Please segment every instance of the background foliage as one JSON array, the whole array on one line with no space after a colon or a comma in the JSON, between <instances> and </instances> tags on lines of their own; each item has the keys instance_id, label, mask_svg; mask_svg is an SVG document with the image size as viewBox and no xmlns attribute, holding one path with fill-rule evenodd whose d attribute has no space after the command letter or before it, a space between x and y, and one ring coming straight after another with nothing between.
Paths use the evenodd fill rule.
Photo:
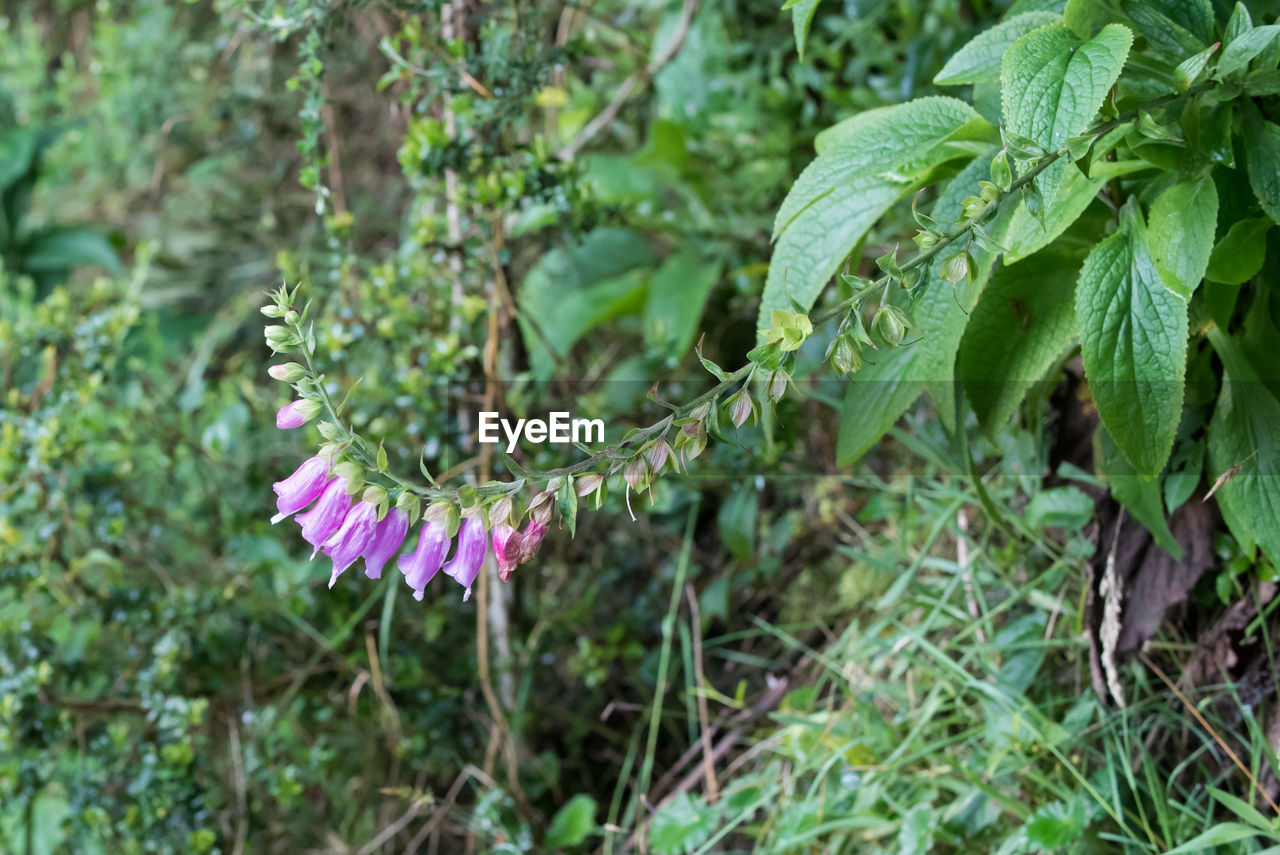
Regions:
<instances>
[{"instance_id":1,"label":"background foliage","mask_svg":"<svg viewBox=\"0 0 1280 855\"><path fill-rule=\"evenodd\" d=\"M0 37L0 851L95 852L1069 852L1257 851L1276 844L1271 623L1275 531L1266 469L1274 463L1274 336L1277 41L1273 11L1208 3L897 2L500 4L48 1L6 5ZM566 408L630 425L652 415L651 383L687 400L708 384L693 347L723 366L738 366L775 308L837 309L871 275L903 280L892 250L965 214L1001 147L1019 177L1061 147L1039 183L987 218L963 270L917 297L886 291L913 323L906 346L870 351L851 381L832 378L822 359L846 327L820 326L790 364L796 378L818 377L753 430L724 431L687 477L665 477L632 524L620 490L548 541L511 584L463 606L453 590L414 603L392 576L375 583L351 573L330 592L294 532L270 527L271 489L315 442L271 426L285 393L266 379L258 305L281 279L315 299L316 342L334 391L353 387L345 417L384 445L393 469L489 477L448 402L482 400L496 377L512 412ZM1154 410L1131 419L1124 388L1110 400L1095 370L1122 348L1104 305L1123 287L1155 294L1166 340L1138 335L1136 358ZM1178 577L1154 616L1105 642L1099 581L1119 542L1128 584ZM1047 118L1017 51L1090 65L1089 90ZM1081 147L1097 112L1127 128ZM1215 502L1200 501L1216 480L1252 455ZM550 468L562 455L524 450L522 466Z\"/></svg>"}]
</instances>

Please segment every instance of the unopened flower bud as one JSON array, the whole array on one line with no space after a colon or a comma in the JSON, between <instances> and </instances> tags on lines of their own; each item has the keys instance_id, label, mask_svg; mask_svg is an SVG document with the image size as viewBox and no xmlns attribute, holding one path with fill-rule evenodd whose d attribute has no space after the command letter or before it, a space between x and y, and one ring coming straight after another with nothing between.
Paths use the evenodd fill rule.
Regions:
<instances>
[{"instance_id":1,"label":"unopened flower bud","mask_svg":"<svg viewBox=\"0 0 1280 855\"><path fill-rule=\"evenodd\" d=\"M270 366L268 370L269 376L281 382L292 383L307 375L306 369L301 365L297 363L283 363Z\"/></svg>"},{"instance_id":2,"label":"unopened flower bud","mask_svg":"<svg viewBox=\"0 0 1280 855\"><path fill-rule=\"evenodd\" d=\"M296 325L300 319L298 312L294 310L289 310L284 315L284 319L287 324Z\"/></svg>"},{"instance_id":3,"label":"unopened flower bud","mask_svg":"<svg viewBox=\"0 0 1280 855\"><path fill-rule=\"evenodd\" d=\"M830 358L831 364L834 371L841 376L846 376L855 372L861 367L862 359L860 352L857 346L848 335L841 335L834 341Z\"/></svg>"},{"instance_id":4,"label":"unopened flower bud","mask_svg":"<svg viewBox=\"0 0 1280 855\"><path fill-rule=\"evenodd\" d=\"M285 310L274 304L270 304L260 308L260 311L263 316L270 318L279 318L283 316Z\"/></svg>"},{"instance_id":5,"label":"unopened flower bud","mask_svg":"<svg viewBox=\"0 0 1280 855\"><path fill-rule=\"evenodd\" d=\"M554 506L554 491L546 490L534 496L529 504L529 518L543 525L549 524Z\"/></svg>"},{"instance_id":6,"label":"unopened flower bud","mask_svg":"<svg viewBox=\"0 0 1280 855\"><path fill-rule=\"evenodd\" d=\"M322 405L317 400L298 399L277 411L276 424L279 429L294 429L302 426L311 420L320 412Z\"/></svg>"}]
</instances>

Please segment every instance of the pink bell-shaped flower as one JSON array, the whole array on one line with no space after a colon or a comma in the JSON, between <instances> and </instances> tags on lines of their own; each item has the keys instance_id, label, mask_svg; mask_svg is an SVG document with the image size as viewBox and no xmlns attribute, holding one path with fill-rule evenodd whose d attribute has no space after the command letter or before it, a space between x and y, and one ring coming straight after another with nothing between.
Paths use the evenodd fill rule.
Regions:
<instances>
[{"instance_id":1,"label":"pink bell-shaped flower","mask_svg":"<svg viewBox=\"0 0 1280 855\"><path fill-rule=\"evenodd\" d=\"M404 575L408 584L414 592L415 600L422 601L427 584L439 571L449 547L450 541L446 525L441 522L425 522L421 530L417 547L413 552L398 558L397 566Z\"/></svg>"},{"instance_id":2,"label":"pink bell-shaped flower","mask_svg":"<svg viewBox=\"0 0 1280 855\"><path fill-rule=\"evenodd\" d=\"M277 504L278 513L271 518L271 523L276 524L296 512L304 509L320 496L328 480L328 464L321 458L317 456L308 459L289 477L273 484L273 490L278 495Z\"/></svg>"}]
</instances>

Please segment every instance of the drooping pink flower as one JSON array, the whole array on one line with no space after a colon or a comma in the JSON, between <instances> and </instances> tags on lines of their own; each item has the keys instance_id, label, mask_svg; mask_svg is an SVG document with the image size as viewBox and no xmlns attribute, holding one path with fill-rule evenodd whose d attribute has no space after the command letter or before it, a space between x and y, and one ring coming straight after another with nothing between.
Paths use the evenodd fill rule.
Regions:
<instances>
[{"instance_id":1,"label":"drooping pink flower","mask_svg":"<svg viewBox=\"0 0 1280 855\"><path fill-rule=\"evenodd\" d=\"M496 525L493 530L492 537L492 544L497 564L499 577L503 582L507 582L518 563L517 557L519 546L520 536L512 526L504 522Z\"/></svg>"},{"instance_id":2,"label":"drooping pink flower","mask_svg":"<svg viewBox=\"0 0 1280 855\"><path fill-rule=\"evenodd\" d=\"M400 548L408 532L408 514L399 508L391 508L383 519L377 523L374 534L365 547L362 555L365 560L365 575L372 579L379 579L384 565Z\"/></svg>"},{"instance_id":3,"label":"drooping pink flower","mask_svg":"<svg viewBox=\"0 0 1280 855\"><path fill-rule=\"evenodd\" d=\"M531 519L526 526L525 530L520 534L515 555L516 564L528 563L533 558L548 529L548 525Z\"/></svg>"},{"instance_id":4,"label":"drooping pink flower","mask_svg":"<svg viewBox=\"0 0 1280 855\"><path fill-rule=\"evenodd\" d=\"M325 542L323 548L324 553L333 559L333 568L328 587L332 588L341 574L358 559L374 535L377 524L377 506L364 501L358 501L347 513L340 526Z\"/></svg>"},{"instance_id":5,"label":"drooping pink flower","mask_svg":"<svg viewBox=\"0 0 1280 855\"><path fill-rule=\"evenodd\" d=\"M473 584L481 568L487 551L489 539L483 521L477 517L470 517L463 520L459 531L457 548L450 562L443 568L443 572L454 579L465 588L464 602L469 598Z\"/></svg>"},{"instance_id":6,"label":"drooping pink flower","mask_svg":"<svg viewBox=\"0 0 1280 855\"><path fill-rule=\"evenodd\" d=\"M346 494L348 483L343 477L335 477L327 485L314 506L307 512L296 517L301 526L304 539L314 546L312 558L316 555L331 535L338 530L351 507L351 497Z\"/></svg>"},{"instance_id":7,"label":"drooping pink flower","mask_svg":"<svg viewBox=\"0 0 1280 855\"><path fill-rule=\"evenodd\" d=\"M450 541L446 525L441 522L425 522L421 530L417 547L413 552L398 558L397 566L404 575L408 584L414 592L415 600L422 601L427 584L439 571L449 547Z\"/></svg>"},{"instance_id":8,"label":"drooping pink flower","mask_svg":"<svg viewBox=\"0 0 1280 855\"><path fill-rule=\"evenodd\" d=\"M293 429L303 426L319 413L321 406L320 402L303 399L298 399L283 407L277 412L276 419L277 429Z\"/></svg>"},{"instance_id":9,"label":"drooping pink flower","mask_svg":"<svg viewBox=\"0 0 1280 855\"><path fill-rule=\"evenodd\" d=\"M289 477L273 484L273 490L278 495L277 504L278 513L271 518L271 523L275 524L310 505L323 491L328 479L328 464L321 458L317 456L308 459Z\"/></svg>"}]
</instances>

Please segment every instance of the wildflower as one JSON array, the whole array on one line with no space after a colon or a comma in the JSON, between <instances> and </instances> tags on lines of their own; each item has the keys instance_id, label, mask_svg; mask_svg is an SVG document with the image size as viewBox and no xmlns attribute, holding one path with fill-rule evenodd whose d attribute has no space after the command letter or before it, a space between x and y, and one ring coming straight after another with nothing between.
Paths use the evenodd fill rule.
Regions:
<instances>
[{"instance_id":1,"label":"wildflower","mask_svg":"<svg viewBox=\"0 0 1280 855\"><path fill-rule=\"evenodd\" d=\"M517 564L523 564L530 561L543 539L548 529L548 525L531 519L525 529L519 536L519 541L515 556Z\"/></svg>"},{"instance_id":2,"label":"wildflower","mask_svg":"<svg viewBox=\"0 0 1280 855\"><path fill-rule=\"evenodd\" d=\"M409 522L408 513L398 508L392 508L377 525L373 535L361 553L365 560L365 573L368 578L379 579L384 565L400 548L407 534Z\"/></svg>"},{"instance_id":3,"label":"wildflower","mask_svg":"<svg viewBox=\"0 0 1280 855\"><path fill-rule=\"evenodd\" d=\"M482 520L477 517L471 517L462 521L456 550L450 562L443 568L443 572L454 579L465 588L464 602L469 598L472 586L482 566L488 548L488 537Z\"/></svg>"},{"instance_id":4,"label":"wildflower","mask_svg":"<svg viewBox=\"0 0 1280 855\"><path fill-rule=\"evenodd\" d=\"M329 583L331 589L341 574L360 557L374 535L377 524L377 506L361 500L346 515L338 529L325 541L323 548L324 553L333 559L333 569Z\"/></svg>"},{"instance_id":5,"label":"wildflower","mask_svg":"<svg viewBox=\"0 0 1280 855\"><path fill-rule=\"evenodd\" d=\"M333 533L339 529L351 506L351 498L347 493L348 481L339 476L329 482L312 509L304 514L300 514L297 519L301 526L304 539L313 545L313 558Z\"/></svg>"},{"instance_id":6,"label":"wildflower","mask_svg":"<svg viewBox=\"0 0 1280 855\"><path fill-rule=\"evenodd\" d=\"M277 504L278 513L271 518L271 523L275 524L310 505L323 491L328 479L328 463L318 456L307 459L288 479L273 484L273 490L278 495Z\"/></svg>"},{"instance_id":7,"label":"wildflower","mask_svg":"<svg viewBox=\"0 0 1280 855\"><path fill-rule=\"evenodd\" d=\"M503 582L507 582L518 563L517 559L520 537L519 533L511 526L504 522L496 525L493 531L492 542L498 568L499 577Z\"/></svg>"},{"instance_id":8,"label":"wildflower","mask_svg":"<svg viewBox=\"0 0 1280 855\"><path fill-rule=\"evenodd\" d=\"M321 408L320 402L303 399L298 399L278 410L276 418L276 424L279 429L293 429L303 426L317 415Z\"/></svg>"},{"instance_id":9,"label":"wildflower","mask_svg":"<svg viewBox=\"0 0 1280 855\"><path fill-rule=\"evenodd\" d=\"M446 525L442 522L428 522L423 525L415 552L400 557L396 565L405 576L406 581L413 590L415 600L421 601L427 584L439 570L449 547L450 541Z\"/></svg>"}]
</instances>

